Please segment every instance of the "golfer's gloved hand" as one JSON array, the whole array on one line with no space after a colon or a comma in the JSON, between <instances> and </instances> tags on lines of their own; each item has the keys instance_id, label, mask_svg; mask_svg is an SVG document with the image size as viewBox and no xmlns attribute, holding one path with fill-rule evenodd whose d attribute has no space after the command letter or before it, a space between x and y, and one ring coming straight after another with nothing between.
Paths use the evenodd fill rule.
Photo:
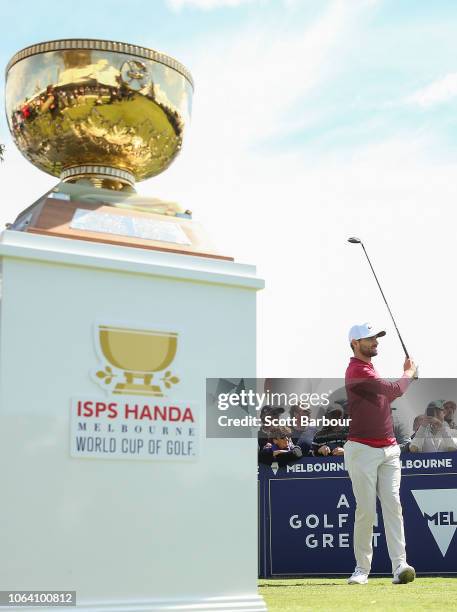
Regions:
<instances>
[{"instance_id":1,"label":"golfer's gloved hand","mask_svg":"<svg viewBox=\"0 0 457 612\"><path fill-rule=\"evenodd\" d=\"M417 378L418 374L418 369L416 365L412 359L410 358L406 358L403 366L404 372L409 378Z\"/></svg>"}]
</instances>

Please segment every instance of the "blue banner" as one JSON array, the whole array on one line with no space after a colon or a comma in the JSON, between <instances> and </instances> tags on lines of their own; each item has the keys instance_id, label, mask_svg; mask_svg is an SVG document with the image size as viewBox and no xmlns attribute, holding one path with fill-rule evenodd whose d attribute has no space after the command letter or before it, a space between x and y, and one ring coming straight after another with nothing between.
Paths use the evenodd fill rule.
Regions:
<instances>
[{"instance_id":1,"label":"blue banner","mask_svg":"<svg viewBox=\"0 0 457 612\"><path fill-rule=\"evenodd\" d=\"M307 458L284 467L259 465L259 572L261 577L312 575L351 574L355 564L352 545L355 503L350 480L344 466L343 457ZM457 453L402 454L402 478L401 491L408 559L419 574L457 574ZM372 574L391 574L391 566L387 551L380 506L378 501L377 522L373 530L374 551Z\"/></svg>"}]
</instances>

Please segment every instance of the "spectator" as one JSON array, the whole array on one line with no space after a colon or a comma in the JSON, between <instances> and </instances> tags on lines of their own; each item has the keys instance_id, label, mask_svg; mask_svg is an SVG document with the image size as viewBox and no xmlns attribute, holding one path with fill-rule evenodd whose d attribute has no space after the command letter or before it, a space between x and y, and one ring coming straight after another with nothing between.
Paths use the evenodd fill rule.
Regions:
<instances>
[{"instance_id":1,"label":"spectator","mask_svg":"<svg viewBox=\"0 0 457 612\"><path fill-rule=\"evenodd\" d=\"M445 410L442 401L437 401L428 403L425 416L421 420L421 424L415 433L410 444L410 452L440 452L453 451L457 450L457 431L450 428L448 424L444 419Z\"/></svg>"},{"instance_id":2,"label":"spectator","mask_svg":"<svg viewBox=\"0 0 457 612\"><path fill-rule=\"evenodd\" d=\"M445 413L444 415L444 419L451 429L457 429L456 424L454 419L455 415L456 407L456 402L448 400L443 403Z\"/></svg>"},{"instance_id":3,"label":"spectator","mask_svg":"<svg viewBox=\"0 0 457 612\"><path fill-rule=\"evenodd\" d=\"M413 438L421 425L429 423L429 419L430 418L425 415L421 414L416 416L413 422L413 437L412 435Z\"/></svg>"},{"instance_id":4,"label":"spectator","mask_svg":"<svg viewBox=\"0 0 457 612\"><path fill-rule=\"evenodd\" d=\"M261 426L258 433L258 459L259 463L264 463L270 465L273 460L271 449L272 442L270 432L274 427L271 425L267 425L266 420L267 415L273 419L278 417L285 411L284 408L267 405L262 407L260 414Z\"/></svg>"},{"instance_id":5,"label":"spectator","mask_svg":"<svg viewBox=\"0 0 457 612\"><path fill-rule=\"evenodd\" d=\"M344 445L346 442L349 428L339 423L338 424L325 426L315 434L312 444L312 451L315 456L326 456L331 455L336 456L340 456L344 454ZM341 421L344 417L344 409L340 404L336 403L330 405L326 413L326 418Z\"/></svg>"},{"instance_id":6,"label":"spectator","mask_svg":"<svg viewBox=\"0 0 457 612\"><path fill-rule=\"evenodd\" d=\"M302 455L302 451L300 447L294 444L290 436L291 432L290 428L284 427L279 427L277 428L273 428L270 432L272 442L270 448L273 460L278 462L280 466L300 458Z\"/></svg>"},{"instance_id":7,"label":"spectator","mask_svg":"<svg viewBox=\"0 0 457 612\"><path fill-rule=\"evenodd\" d=\"M259 432L259 438L267 439L271 439L270 432L271 429L277 429L278 425L279 424L275 424L275 420L279 418L285 411L284 407L276 406L266 405L261 408L260 416L261 426ZM269 421L273 421L268 425L266 417L270 417Z\"/></svg>"},{"instance_id":8,"label":"spectator","mask_svg":"<svg viewBox=\"0 0 457 612\"><path fill-rule=\"evenodd\" d=\"M342 407L344 413L344 417L347 418L349 415L349 410L348 401L345 397L344 399L339 399L334 401L334 404L336 404Z\"/></svg>"},{"instance_id":9,"label":"spectator","mask_svg":"<svg viewBox=\"0 0 457 612\"><path fill-rule=\"evenodd\" d=\"M25 104L22 106L21 111L22 115L24 120L27 120L30 116L30 107L28 102L28 98L24 99L26 100Z\"/></svg>"},{"instance_id":10,"label":"spectator","mask_svg":"<svg viewBox=\"0 0 457 612\"><path fill-rule=\"evenodd\" d=\"M406 428L400 420L396 414L392 413L393 427L395 437L401 453L409 451L409 447L411 440L411 436L408 435ZM390 406L392 411L396 411L398 409L394 406Z\"/></svg>"},{"instance_id":11,"label":"spectator","mask_svg":"<svg viewBox=\"0 0 457 612\"><path fill-rule=\"evenodd\" d=\"M274 462L277 462L280 467L286 465L291 461L296 460L302 456L302 452L300 447L295 445L290 437L291 430L286 427L279 427L275 428L271 428L269 431L270 438L259 451L259 463L270 465Z\"/></svg>"},{"instance_id":12,"label":"spectator","mask_svg":"<svg viewBox=\"0 0 457 612\"><path fill-rule=\"evenodd\" d=\"M303 408L298 405L290 406L289 414L291 419L295 419L296 426L292 427L291 436L293 442L301 448L304 456L309 455L312 446L312 442L317 429L315 426L305 425L306 421L311 417L311 408Z\"/></svg>"}]
</instances>

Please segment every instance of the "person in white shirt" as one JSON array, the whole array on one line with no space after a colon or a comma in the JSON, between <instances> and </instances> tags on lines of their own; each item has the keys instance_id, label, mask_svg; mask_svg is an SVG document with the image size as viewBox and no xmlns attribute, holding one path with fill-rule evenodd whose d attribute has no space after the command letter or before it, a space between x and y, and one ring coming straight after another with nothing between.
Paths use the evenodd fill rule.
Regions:
<instances>
[{"instance_id":1,"label":"person in white shirt","mask_svg":"<svg viewBox=\"0 0 457 612\"><path fill-rule=\"evenodd\" d=\"M457 450L457 430L451 429L448 424L444 419L445 413L443 402L430 402L427 407L426 412L426 417L416 432L410 444L410 452L444 452Z\"/></svg>"},{"instance_id":2,"label":"person in white shirt","mask_svg":"<svg viewBox=\"0 0 457 612\"><path fill-rule=\"evenodd\" d=\"M449 400L444 401L443 405L445 413L444 415L444 419L448 424L451 429L456 429L456 424L454 420L457 407L456 402Z\"/></svg>"}]
</instances>

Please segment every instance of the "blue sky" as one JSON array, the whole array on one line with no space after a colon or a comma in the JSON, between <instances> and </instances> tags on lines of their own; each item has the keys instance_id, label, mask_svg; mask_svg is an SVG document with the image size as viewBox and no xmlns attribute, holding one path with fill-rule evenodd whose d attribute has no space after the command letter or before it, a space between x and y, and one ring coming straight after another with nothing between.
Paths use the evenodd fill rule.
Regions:
<instances>
[{"instance_id":1,"label":"blue sky","mask_svg":"<svg viewBox=\"0 0 457 612\"><path fill-rule=\"evenodd\" d=\"M336 45L334 56L329 57L331 78L325 79L283 111L295 114L299 124L258 142L263 150L294 147L305 150L345 148L384 138L390 134L421 130L432 131L453 148L457 119L453 108L454 96L430 108L405 102L409 96L455 71L454 61L457 45L454 26L457 9L454 2L442 0L434 3L409 0L394 0L377 2L351 0L341 3L352 20L353 38ZM2 23L15 25L3 29L0 45L0 59L4 66L15 51L32 43L55 38L88 37L124 40L167 51L189 65L206 51L210 54L214 41L231 43L236 36L247 36L258 28L274 41L298 35L309 27L335 3L318 0L287 1L277 0L238 1L222 0L178 0L146 2L142 0L90 2L71 2L64 0L57 5L45 0L29 5L19 20L14 3L4 3L1 10ZM280 65L276 65L278 85L281 79ZM5 121L1 122L1 135L5 139ZM301 60L306 67L308 58L304 55Z\"/></svg>"},{"instance_id":2,"label":"blue sky","mask_svg":"<svg viewBox=\"0 0 457 612\"><path fill-rule=\"evenodd\" d=\"M440 319L453 321L455 291L449 284L453 275L457 187L457 39L455 32L457 9L456 1L384 0L144 0L52 3L44 0L20 10L11 2L0 9L2 28L0 59L3 66L22 47L45 40L69 37L105 38L140 44L170 53L190 68L196 83L192 124L180 158L163 175L137 185L140 192L182 202L208 230L222 250L242 261L256 262L268 285L259 300L259 374L270 376L340 376L347 357L346 329L360 318L389 323L372 281L357 251L345 245L345 236L360 233L367 243L406 337L422 368L423 376L457 376L452 347L457 339L456 331L437 357L435 325L427 300L444 292L449 298L439 302ZM5 198L0 211L0 224L12 218L55 182L17 155L1 118L0 140L7 144L6 160L0 171ZM401 368L401 351L391 336L378 363L393 375ZM329 352L328 337L336 337Z\"/></svg>"}]
</instances>

